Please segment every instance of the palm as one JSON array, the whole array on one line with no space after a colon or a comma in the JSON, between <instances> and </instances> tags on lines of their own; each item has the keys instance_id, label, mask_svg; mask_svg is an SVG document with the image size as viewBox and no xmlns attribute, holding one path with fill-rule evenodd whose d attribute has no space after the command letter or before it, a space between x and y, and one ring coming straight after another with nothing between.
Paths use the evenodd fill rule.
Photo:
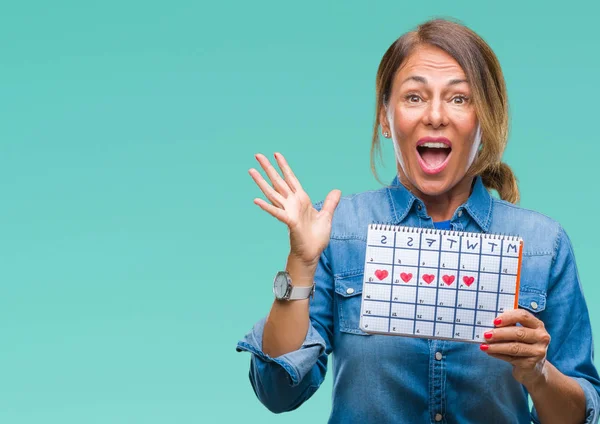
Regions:
<instances>
[{"instance_id":1,"label":"palm","mask_svg":"<svg viewBox=\"0 0 600 424\"><path fill-rule=\"evenodd\" d=\"M283 173L283 179L264 155L256 155L257 159L273 184L273 188L264 180L258 171L251 169L250 174L265 195L271 201L271 205L261 199L255 199L255 203L276 218L287 225L289 229L291 253L308 264L314 264L318 259L320 254L327 245L330 237L332 216L341 194L339 190L332 190L326 198L320 211L315 210L309 196L305 193L282 154L276 154L276 159Z\"/></svg>"}]
</instances>

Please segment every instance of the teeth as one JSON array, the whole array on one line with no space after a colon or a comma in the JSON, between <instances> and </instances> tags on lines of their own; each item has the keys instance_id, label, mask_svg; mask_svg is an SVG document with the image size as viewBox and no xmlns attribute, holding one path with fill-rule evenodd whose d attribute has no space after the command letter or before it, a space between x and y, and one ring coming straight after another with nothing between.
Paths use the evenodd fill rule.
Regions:
<instances>
[{"instance_id":1,"label":"teeth","mask_svg":"<svg viewBox=\"0 0 600 424\"><path fill-rule=\"evenodd\" d=\"M424 147L433 148L449 148L449 146L444 143L440 142L427 142L421 145Z\"/></svg>"}]
</instances>

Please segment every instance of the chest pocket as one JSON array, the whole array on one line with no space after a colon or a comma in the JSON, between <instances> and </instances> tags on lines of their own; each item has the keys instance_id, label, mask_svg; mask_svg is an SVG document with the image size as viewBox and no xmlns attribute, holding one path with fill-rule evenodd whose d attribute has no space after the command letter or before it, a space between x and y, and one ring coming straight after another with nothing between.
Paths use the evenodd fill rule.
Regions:
<instances>
[{"instance_id":1,"label":"chest pocket","mask_svg":"<svg viewBox=\"0 0 600 424\"><path fill-rule=\"evenodd\" d=\"M519 307L527 310L535 315L540 313L546 309L546 292L548 285L549 274L551 267L552 255L539 255L537 256L524 256L521 272L521 276L518 303Z\"/></svg>"},{"instance_id":2,"label":"chest pocket","mask_svg":"<svg viewBox=\"0 0 600 424\"><path fill-rule=\"evenodd\" d=\"M535 315L545 310L546 304L546 295L540 290L532 288L522 287L519 292L518 304L519 308L522 308L527 310Z\"/></svg>"},{"instance_id":3,"label":"chest pocket","mask_svg":"<svg viewBox=\"0 0 600 424\"><path fill-rule=\"evenodd\" d=\"M335 283L335 290L338 316L339 320L339 328L341 332L356 334L361 335L368 336L370 335L359 329L360 314L363 285L363 272L341 277L334 277Z\"/></svg>"}]
</instances>

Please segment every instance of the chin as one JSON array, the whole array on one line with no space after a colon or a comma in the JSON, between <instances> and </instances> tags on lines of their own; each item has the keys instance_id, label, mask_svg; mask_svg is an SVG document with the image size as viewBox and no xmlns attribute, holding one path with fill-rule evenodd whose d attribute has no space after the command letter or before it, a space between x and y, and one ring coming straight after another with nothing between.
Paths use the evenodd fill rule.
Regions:
<instances>
[{"instance_id":1,"label":"chin","mask_svg":"<svg viewBox=\"0 0 600 424\"><path fill-rule=\"evenodd\" d=\"M418 190L425 195L430 196L436 196L444 194L452 188L452 182L450 177L441 178L437 176L433 178L430 176L425 175L423 176L418 176L415 180L415 185Z\"/></svg>"}]
</instances>

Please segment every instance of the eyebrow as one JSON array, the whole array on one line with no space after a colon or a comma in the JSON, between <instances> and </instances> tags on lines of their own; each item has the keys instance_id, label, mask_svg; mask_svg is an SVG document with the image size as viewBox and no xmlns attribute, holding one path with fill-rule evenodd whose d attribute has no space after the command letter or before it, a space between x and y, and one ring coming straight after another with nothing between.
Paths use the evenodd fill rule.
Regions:
<instances>
[{"instance_id":1,"label":"eyebrow","mask_svg":"<svg viewBox=\"0 0 600 424\"><path fill-rule=\"evenodd\" d=\"M403 81L402 84L410 80L412 80L425 84L427 84L427 79L421 76L412 75L414 76L410 76ZM448 82L447 86L456 85L462 83L468 83L468 80L464 79L452 79Z\"/></svg>"}]
</instances>

